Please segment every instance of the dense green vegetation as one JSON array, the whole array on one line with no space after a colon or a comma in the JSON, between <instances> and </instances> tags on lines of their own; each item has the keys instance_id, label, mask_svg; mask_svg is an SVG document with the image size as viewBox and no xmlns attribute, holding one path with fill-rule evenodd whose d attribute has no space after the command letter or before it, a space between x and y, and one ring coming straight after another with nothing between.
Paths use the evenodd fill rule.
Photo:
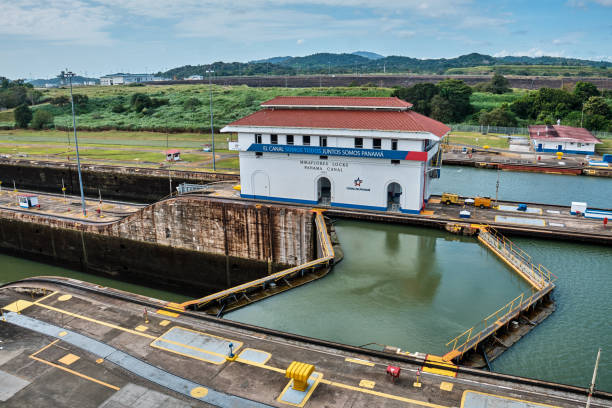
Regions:
<instances>
[{"instance_id":1,"label":"dense green vegetation","mask_svg":"<svg viewBox=\"0 0 612 408\"><path fill-rule=\"evenodd\" d=\"M178 85L176 86L157 86L131 87L125 86L103 87L81 87L75 97L77 103L77 127L82 129L101 130L107 129L175 131L206 131L210 130L209 89L208 85ZM305 88L299 89L277 88L251 88L244 86L233 87L213 86L213 108L215 128L218 129L232 121L247 115L259 109L259 104L278 95L328 95L351 96L389 96L392 90L388 88L365 87L329 88ZM54 117L55 127L67 128L72 126L71 109L67 89L51 89L44 91L44 96L53 103L35 106L33 110L48 110Z\"/></svg>"},{"instance_id":2,"label":"dense green vegetation","mask_svg":"<svg viewBox=\"0 0 612 408\"><path fill-rule=\"evenodd\" d=\"M612 69L606 65L597 66L575 65L494 65L490 66L478 66L462 68L449 68L445 73L451 75L490 75L494 73L498 73L502 75L533 76L560 76L569 77L576 76L585 77L589 76L608 77L612 77Z\"/></svg>"},{"instance_id":3,"label":"dense green vegetation","mask_svg":"<svg viewBox=\"0 0 612 408\"><path fill-rule=\"evenodd\" d=\"M499 72L501 74L528 75L553 75L612 76L612 62L594 61L557 57L496 57L475 53L448 59L420 59L402 56L391 56L374 59L355 54L318 53L303 57L277 57L246 63L234 62L230 63L220 62L204 65L188 65L175 68L165 72L159 72L158 76L181 79L193 75L206 75L206 70L214 70L216 76L240 75L284 75L319 74L392 73L467 74Z\"/></svg>"},{"instance_id":4,"label":"dense green vegetation","mask_svg":"<svg viewBox=\"0 0 612 408\"><path fill-rule=\"evenodd\" d=\"M32 85L25 83L21 80L13 81L8 80L6 77L0 77L0 109L13 108L25 104L34 104L38 103L42 96L42 93L38 90L34 89Z\"/></svg>"}]
</instances>

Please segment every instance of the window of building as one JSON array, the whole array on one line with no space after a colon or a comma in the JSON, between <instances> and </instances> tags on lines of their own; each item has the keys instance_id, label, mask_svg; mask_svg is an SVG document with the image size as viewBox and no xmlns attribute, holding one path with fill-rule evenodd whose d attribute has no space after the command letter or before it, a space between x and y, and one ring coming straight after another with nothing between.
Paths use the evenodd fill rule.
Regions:
<instances>
[{"instance_id":1,"label":"window of building","mask_svg":"<svg viewBox=\"0 0 612 408\"><path fill-rule=\"evenodd\" d=\"M391 150L398 150L398 140L396 139L392 139L391 142Z\"/></svg>"},{"instance_id":2,"label":"window of building","mask_svg":"<svg viewBox=\"0 0 612 408\"><path fill-rule=\"evenodd\" d=\"M379 138L374 138L373 141L373 149L381 149L381 139Z\"/></svg>"},{"instance_id":3,"label":"window of building","mask_svg":"<svg viewBox=\"0 0 612 408\"><path fill-rule=\"evenodd\" d=\"M327 137L325 136L320 136L320 146L325 147L327 147Z\"/></svg>"},{"instance_id":4,"label":"window of building","mask_svg":"<svg viewBox=\"0 0 612 408\"><path fill-rule=\"evenodd\" d=\"M293 145L294 143L294 136L292 135L286 135L286 141L287 145Z\"/></svg>"},{"instance_id":5,"label":"window of building","mask_svg":"<svg viewBox=\"0 0 612 408\"><path fill-rule=\"evenodd\" d=\"M261 144L262 142L262 135L260 134L255 134L255 143L257 144Z\"/></svg>"},{"instance_id":6,"label":"window of building","mask_svg":"<svg viewBox=\"0 0 612 408\"><path fill-rule=\"evenodd\" d=\"M263 155L263 153L261 152L257 152L255 153L256 157L262 157Z\"/></svg>"},{"instance_id":7,"label":"window of building","mask_svg":"<svg viewBox=\"0 0 612 408\"><path fill-rule=\"evenodd\" d=\"M582 147L582 143L577 143L577 147Z\"/></svg>"},{"instance_id":8,"label":"window of building","mask_svg":"<svg viewBox=\"0 0 612 408\"><path fill-rule=\"evenodd\" d=\"M355 138L355 148L363 148L363 138Z\"/></svg>"},{"instance_id":9,"label":"window of building","mask_svg":"<svg viewBox=\"0 0 612 408\"><path fill-rule=\"evenodd\" d=\"M271 139L271 144L278 144L278 136L276 134L272 134L270 135Z\"/></svg>"},{"instance_id":10,"label":"window of building","mask_svg":"<svg viewBox=\"0 0 612 408\"><path fill-rule=\"evenodd\" d=\"M318 158L320 158L320 160L327 160L328 158L328 156L324 155L322 155Z\"/></svg>"},{"instance_id":11,"label":"window of building","mask_svg":"<svg viewBox=\"0 0 612 408\"><path fill-rule=\"evenodd\" d=\"M391 164L400 164L400 160L391 160Z\"/></svg>"},{"instance_id":12,"label":"window of building","mask_svg":"<svg viewBox=\"0 0 612 408\"><path fill-rule=\"evenodd\" d=\"M307 146L310 145L310 136L303 136L303 145Z\"/></svg>"}]
</instances>

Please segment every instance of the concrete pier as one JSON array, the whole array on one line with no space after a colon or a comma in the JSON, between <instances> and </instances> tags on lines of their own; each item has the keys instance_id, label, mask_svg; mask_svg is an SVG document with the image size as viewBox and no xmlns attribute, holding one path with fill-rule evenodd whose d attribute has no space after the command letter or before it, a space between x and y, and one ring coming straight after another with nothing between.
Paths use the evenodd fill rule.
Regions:
<instances>
[{"instance_id":1,"label":"concrete pier","mask_svg":"<svg viewBox=\"0 0 612 408\"><path fill-rule=\"evenodd\" d=\"M4 406L19 407L78 406L82 407L153 406L298 406L321 407L337 406L424 407L434 408L459 407L582 407L586 401L587 389L491 373L440 363L423 355L388 354L299 336L222 320L192 312L174 314L162 309L163 302L71 280L53 280L32 279L0 288L0 335L3 349L0 353L1 398ZM284 375L293 360L315 365L305 393L290 391L291 380ZM591 405L598 408L611 406L612 394L596 391ZM400 367L399 379L393 381L386 373L388 366Z\"/></svg>"}]
</instances>

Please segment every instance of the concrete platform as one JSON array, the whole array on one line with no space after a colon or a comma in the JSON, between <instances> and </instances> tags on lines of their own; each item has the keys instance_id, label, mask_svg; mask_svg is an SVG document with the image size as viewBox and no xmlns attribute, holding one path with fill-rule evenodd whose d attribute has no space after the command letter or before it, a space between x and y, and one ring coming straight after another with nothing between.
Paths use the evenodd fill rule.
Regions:
<instances>
[{"instance_id":1,"label":"concrete platform","mask_svg":"<svg viewBox=\"0 0 612 408\"><path fill-rule=\"evenodd\" d=\"M427 372L420 374L420 387L415 387L416 371L422 369L422 360L347 347L250 327L192 313L175 317L150 313L146 322L143 316L143 305L153 311L156 300L134 296L132 301L112 297L103 289L83 283L81 289L48 285L48 295L34 299L19 286L0 289L0 308L21 300L19 313L3 309L4 317L0 317L0 334L4 349L0 353L0 370L30 383L9 397L3 406L27 407L114 407L131 406L126 402L150 394L151 400L167 402L167 406L266 406L283 407L301 405L308 407L350 406L355 407L418 407L441 408L461 406L466 391L479 395L491 395L502 400L515 399L531 404L516 408L548 406L571 407L582 405L587 401L582 389L490 374L462 368L456 376ZM291 382L285 377L285 370L293 360L314 364L317 384L305 398L282 393ZM208 352L222 352L227 340L243 343L236 359L227 359L220 364L204 361L189 353L180 354L154 347L152 343L164 338L188 349L206 348ZM593 401L592 407L608 407L612 402L612 394L599 394ZM394 382L385 374L387 365L401 366L400 379ZM169 331L179 334L167 337ZM211 338L222 339L208 343Z\"/></svg>"}]
</instances>

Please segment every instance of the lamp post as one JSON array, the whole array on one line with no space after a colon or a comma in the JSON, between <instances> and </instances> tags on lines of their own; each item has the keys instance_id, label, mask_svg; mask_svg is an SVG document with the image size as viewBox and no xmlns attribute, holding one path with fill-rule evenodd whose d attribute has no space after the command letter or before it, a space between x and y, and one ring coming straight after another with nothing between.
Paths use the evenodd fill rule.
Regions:
<instances>
[{"instance_id":1,"label":"lamp post","mask_svg":"<svg viewBox=\"0 0 612 408\"><path fill-rule=\"evenodd\" d=\"M216 171L215 150L214 135L213 118L213 114L212 91L212 75L214 72L214 70L208 70L204 71L209 75L209 88L210 110L210 123L211 129L212 145L213 167L213 171Z\"/></svg>"},{"instance_id":2,"label":"lamp post","mask_svg":"<svg viewBox=\"0 0 612 408\"><path fill-rule=\"evenodd\" d=\"M87 215L85 202L84 198L82 178L79 152L77 135L76 126L75 111L73 95L72 88L72 78L77 74L67 70L61 72L61 77L69 80L70 86L70 90L72 113L73 125L75 144L79 182L81 199L81 204L84 217Z\"/></svg>"}]
</instances>

